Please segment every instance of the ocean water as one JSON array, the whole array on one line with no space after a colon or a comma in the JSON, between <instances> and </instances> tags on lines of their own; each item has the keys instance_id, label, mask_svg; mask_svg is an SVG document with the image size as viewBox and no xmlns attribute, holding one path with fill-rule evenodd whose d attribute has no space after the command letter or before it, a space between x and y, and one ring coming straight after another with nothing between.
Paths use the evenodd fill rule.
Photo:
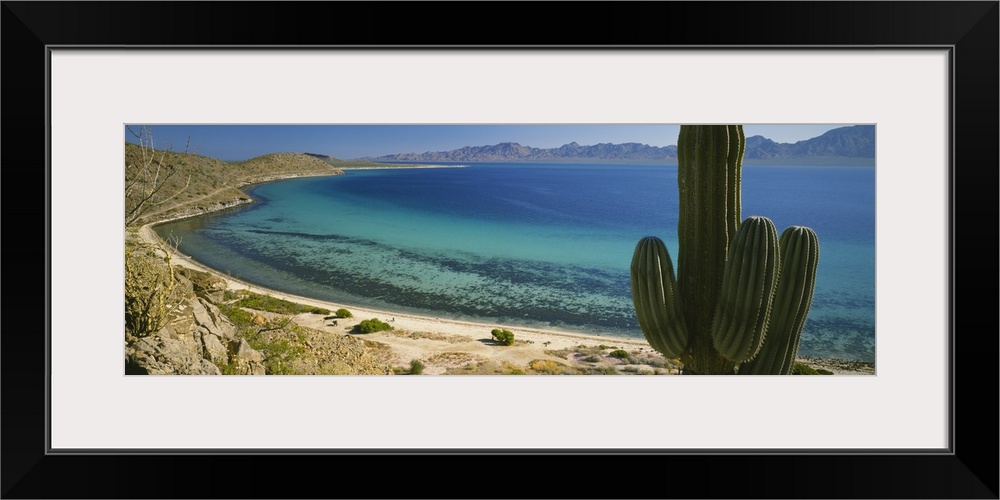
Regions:
<instances>
[{"instance_id":1,"label":"ocean water","mask_svg":"<svg viewBox=\"0 0 1000 500\"><path fill-rule=\"evenodd\" d=\"M479 320L510 327L533 326L642 338L631 301L628 269L636 242L645 235L662 237L677 265L677 167L654 165L501 164L494 163L457 168L352 170L341 176L291 179L256 186L248 191L258 202L251 206L157 226L157 233L181 237L180 251L224 273L269 288L349 305L375 307L442 317ZM800 346L800 355L873 361L875 357L875 170L869 167L796 167L743 166L742 216L763 215L772 219L780 232L789 225L807 225L817 232L821 247L816 290Z\"/></svg>"}]
</instances>

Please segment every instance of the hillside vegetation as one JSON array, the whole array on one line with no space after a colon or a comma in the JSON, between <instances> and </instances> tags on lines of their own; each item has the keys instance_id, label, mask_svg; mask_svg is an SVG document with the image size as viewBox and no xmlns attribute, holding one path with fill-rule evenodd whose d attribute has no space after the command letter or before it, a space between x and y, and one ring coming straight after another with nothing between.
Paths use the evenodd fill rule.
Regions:
<instances>
[{"instance_id":1,"label":"hillside vegetation","mask_svg":"<svg viewBox=\"0 0 1000 500\"><path fill-rule=\"evenodd\" d=\"M316 158L328 164L337 168L351 169L382 168L404 168L409 165L392 165L366 160L345 160L326 155L306 152L305 154Z\"/></svg>"},{"instance_id":2,"label":"hillside vegetation","mask_svg":"<svg viewBox=\"0 0 1000 500\"><path fill-rule=\"evenodd\" d=\"M228 162L209 157L192 154L166 151L153 151L128 142L124 145L126 169L131 165L151 165L146 170L147 175L161 186L156 196L149 200L134 224L138 225L181 216L195 215L250 202L250 198L238 188L247 185L281 178L311 175L332 175L344 173L339 169L313 156L301 153L279 153L264 155L240 162ZM126 209L135 204L141 195L137 191L126 195Z\"/></svg>"}]
</instances>

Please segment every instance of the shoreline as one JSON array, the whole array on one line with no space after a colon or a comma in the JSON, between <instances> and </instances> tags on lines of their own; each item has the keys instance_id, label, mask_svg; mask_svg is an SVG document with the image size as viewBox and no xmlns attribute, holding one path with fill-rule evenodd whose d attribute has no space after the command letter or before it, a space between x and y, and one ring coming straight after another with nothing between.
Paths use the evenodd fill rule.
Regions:
<instances>
[{"instance_id":1,"label":"shoreline","mask_svg":"<svg viewBox=\"0 0 1000 500\"><path fill-rule=\"evenodd\" d=\"M293 316L297 324L332 334L347 334L361 320L378 318L389 323L401 333L383 332L360 335L364 338L387 344L393 349L399 362L406 363L413 359L427 360L454 354L468 355L465 360L504 362L522 366L539 359L571 364L567 360L545 352L587 346L612 346L645 355L662 356L653 349L645 338L634 338L611 334L589 333L546 328L527 327L439 317L376 308L352 306L283 292L232 277L177 251L172 256L173 264L210 273L225 281L229 290L247 290L314 307L321 307L334 311L344 307L352 312L353 318L339 320L333 326L321 315L305 313ZM138 228L139 238L150 243L167 243L152 229L156 225L218 212L255 203L255 199L242 188L249 186L299 177L314 177L340 174L295 174L246 183L236 187L249 200L147 223ZM828 358L800 357L798 361L842 375L874 374L874 363ZM492 343L490 331L495 328L505 328L515 332L516 345L499 348ZM445 364L428 365L427 374L443 373L447 368L458 367ZM456 168L445 166L396 167L398 168Z\"/></svg>"},{"instance_id":2,"label":"shoreline","mask_svg":"<svg viewBox=\"0 0 1000 500\"><path fill-rule=\"evenodd\" d=\"M454 325L458 327L473 327L486 330L487 337L491 329L499 327L512 328L530 335L544 335L562 338L616 343L652 349L646 340L606 334L574 332L565 330L515 326L439 317L367 307L354 306L297 295L272 289L230 276L179 252L174 252L171 263L196 270L208 272L225 281L231 290L247 290L270 295L274 297L315 307L321 307L333 310L341 308L349 308L356 318L362 313L366 318L370 315L384 319L406 319L422 326L437 325ZM138 229L140 237L148 243L166 243L151 227L168 220L144 225Z\"/></svg>"},{"instance_id":3,"label":"shoreline","mask_svg":"<svg viewBox=\"0 0 1000 500\"><path fill-rule=\"evenodd\" d=\"M349 308L390 318L395 317L416 319L423 322L443 323L492 329L505 325L449 318L442 318L406 312L402 312L359 306L352 306L283 292L229 276L225 273L211 267L177 251L173 257L179 264L192 269L209 272L226 281L232 289L255 290L279 298L308 305L330 309ZM286 176L281 176L248 182L235 186L248 197L248 201L239 201L203 212L183 215L150 222L139 227L138 234L147 243L167 243L153 230L153 226L220 212L253 204L257 202L244 188L282 180L307 177L321 177L340 174L291 174ZM554 329L509 325L505 328L514 328L519 331L530 332L541 335L550 335L563 337L613 342L651 348L645 339L634 338L617 335L580 332ZM434 168L465 168L469 165L440 165L429 164L412 166L368 167L344 168L340 170Z\"/></svg>"},{"instance_id":4,"label":"shoreline","mask_svg":"<svg viewBox=\"0 0 1000 500\"><path fill-rule=\"evenodd\" d=\"M396 169L424 169L447 168L467 168L471 166L466 164L447 165L443 164L386 164L383 166L369 166L347 167L336 167L342 171L353 170L373 170Z\"/></svg>"}]
</instances>

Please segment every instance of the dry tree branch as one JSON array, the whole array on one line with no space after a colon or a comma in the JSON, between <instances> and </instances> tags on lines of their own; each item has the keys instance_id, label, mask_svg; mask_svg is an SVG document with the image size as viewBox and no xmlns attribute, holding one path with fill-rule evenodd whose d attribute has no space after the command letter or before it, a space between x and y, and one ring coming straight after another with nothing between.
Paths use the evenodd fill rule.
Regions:
<instances>
[{"instance_id":1,"label":"dry tree branch","mask_svg":"<svg viewBox=\"0 0 1000 500\"><path fill-rule=\"evenodd\" d=\"M142 126L137 129L126 126L129 133L137 139L140 152L138 161L126 162L125 175L125 197L126 203L125 222L127 226L136 222L152 208L175 198L190 186L191 178L189 174L184 185L179 188L173 188L171 193L164 192L169 180L179 173L179 168L166 162L166 147L161 151L156 151L152 130L149 126ZM190 138L188 138L188 148L190 144Z\"/></svg>"}]
</instances>

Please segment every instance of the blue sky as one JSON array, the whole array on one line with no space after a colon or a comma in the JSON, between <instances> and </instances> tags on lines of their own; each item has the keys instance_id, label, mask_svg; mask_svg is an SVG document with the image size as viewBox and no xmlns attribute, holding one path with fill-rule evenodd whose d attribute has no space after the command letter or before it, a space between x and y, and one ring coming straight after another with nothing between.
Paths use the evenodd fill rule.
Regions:
<instances>
[{"instance_id":1,"label":"blue sky","mask_svg":"<svg viewBox=\"0 0 1000 500\"><path fill-rule=\"evenodd\" d=\"M515 142L536 148L555 148L574 141L582 145L635 142L656 146L675 145L680 125L605 125L558 124L554 125L153 125L152 129L155 147L184 152L186 141L190 138L190 152L230 161L240 161L264 154L280 152L310 152L346 159L410 152L444 151L470 146L492 145L503 142ZM743 125L746 136L761 135L780 143L792 143L818 136L831 129L846 125L829 124L825 125ZM134 138L126 129L125 139L135 143Z\"/></svg>"}]
</instances>

